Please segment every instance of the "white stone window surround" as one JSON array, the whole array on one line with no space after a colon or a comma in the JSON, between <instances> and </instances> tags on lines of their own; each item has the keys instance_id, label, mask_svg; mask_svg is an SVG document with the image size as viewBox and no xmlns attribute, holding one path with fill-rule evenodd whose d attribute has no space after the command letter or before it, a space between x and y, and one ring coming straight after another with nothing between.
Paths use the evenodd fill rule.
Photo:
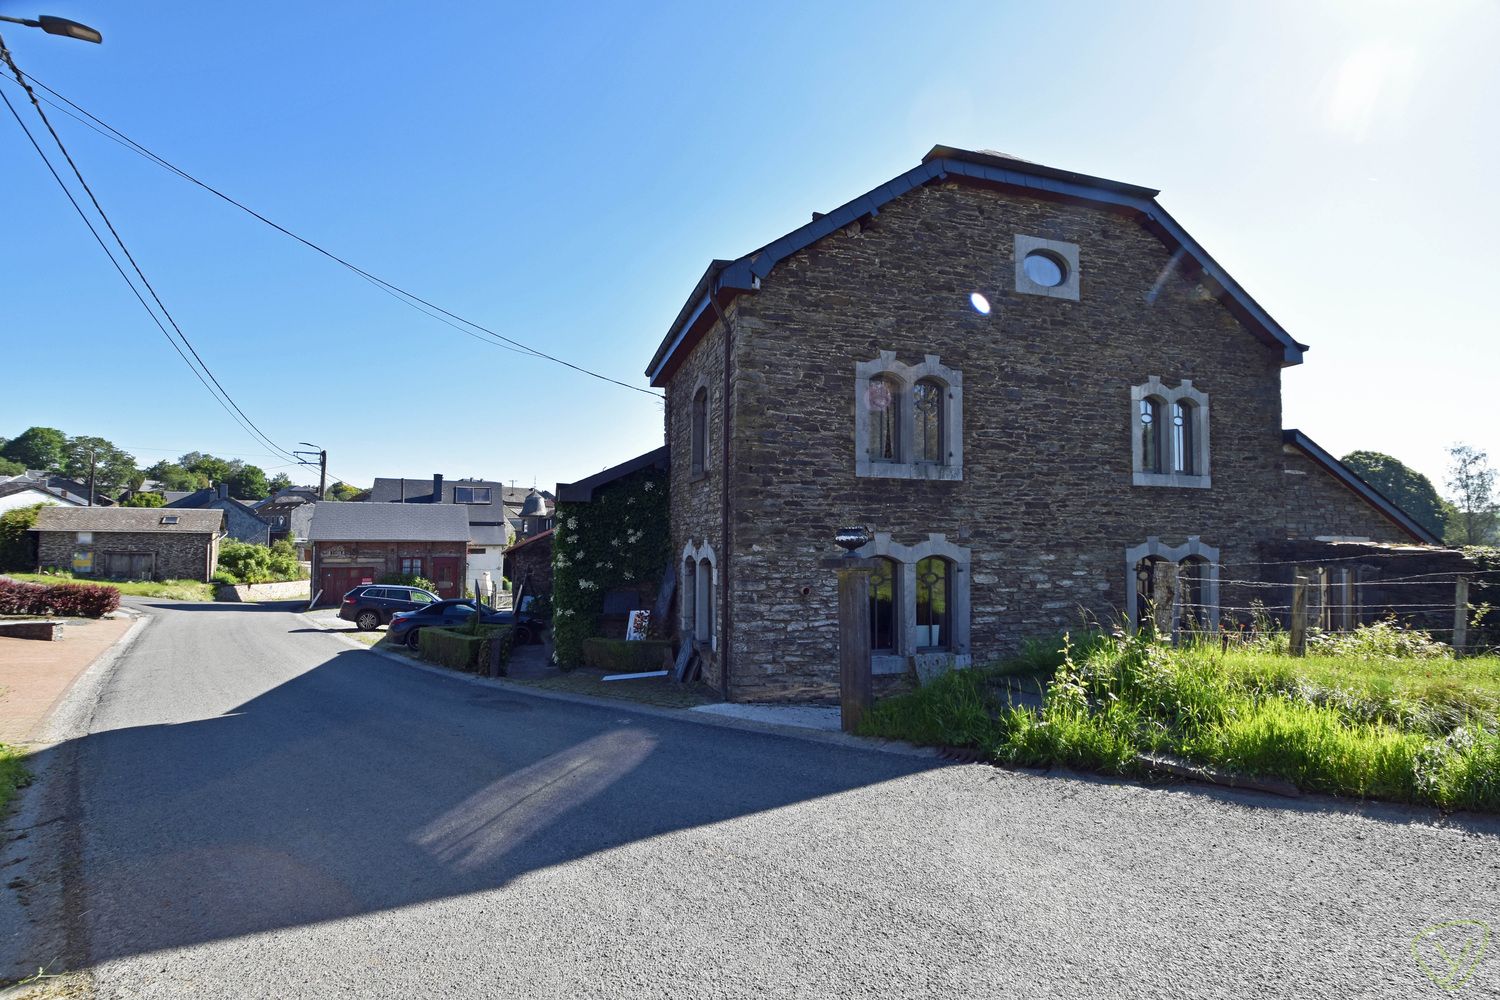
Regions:
<instances>
[{"instance_id":1,"label":"white stone window surround","mask_svg":"<svg viewBox=\"0 0 1500 1000\"><path fill-rule=\"evenodd\" d=\"M1130 422L1132 461L1132 485L1137 486L1158 486L1207 489L1211 487L1210 460L1210 420L1209 397L1194 386L1191 379L1184 379L1177 387L1168 387L1159 376L1152 375L1145 383L1131 387ZM1164 456L1170 454L1170 425L1172 404L1183 400L1191 402L1193 462L1194 474L1145 471L1140 429L1140 409L1142 401L1153 396L1162 401L1160 420L1164 425L1158 429L1160 447Z\"/></svg>"},{"instance_id":2,"label":"white stone window surround","mask_svg":"<svg viewBox=\"0 0 1500 1000\"><path fill-rule=\"evenodd\" d=\"M708 479L712 463L712 391L707 374L700 374L696 380L689 398L688 416L689 428L689 439L688 462L689 482L696 482ZM704 412L702 450L703 456L702 469L695 469L693 463L696 431L695 418L696 401L701 391L704 398Z\"/></svg>"},{"instance_id":3,"label":"white stone window surround","mask_svg":"<svg viewBox=\"0 0 1500 1000\"><path fill-rule=\"evenodd\" d=\"M1080 300L1080 276L1079 245L1072 243L1025 235L1016 234L1014 238L1015 289L1019 293L1076 301ZM1064 272L1064 281L1054 286L1041 285L1033 281L1025 270L1025 261L1028 255L1039 252L1051 257L1061 265Z\"/></svg>"},{"instance_id":4,"label":"white stone window surround","mask_svg":"<svg viewBox=\"0 0 1500 1000\"><path fill-rule=\"evenodd\" d=\"M944 366L937 355L926 355L922 363L909 366L897 360L895 351L882 350L876 359L856 363L854 410L855 473L856 477L963 481L963 392L961 372ZM913 461L915 417L911 389L924 378L944 385L943 435L947 461L942 464ZM882 374L898 382L898 434L899 462L873 461L869 454L870 413L868 399L871 381Z\"/></svg>"},{"instance_id":5,"label":"white stone window surround","mask_svg":"<svg viewBox=\"0 0 1500 1000\"><path fill-rule=\"evenodd\" d=\"M942 533L929 533L926 541L910 546L893 541L890 533L877 531L871 541L853 553L862 558L884 557L895 561L897 575L896 596L900 604L896 635L897 649L891 653L871 655L872 673L879 675L905 673L908 657L922 652L916 644L916 569L918 561L931 556L940 556L952 564L951 580L952 586L950 616L951 640L947 649L959 664L967 664L970 656L970 590L971 562L970 549L950 543Z\"/></svg>"},{"instance_id":6,"label":"white stone window surround","mask_svg":"<svg viewBox=\"0 0 1500 1000\"><path fill-rule=\"evenodd\" d=\"M716 555L712 546L706 539L700 544L696 544L690 539L684 546L679 561L685 566L691 564L694 569L694 591L691 598L692 621L691 626L696 641L702 643L707 635L710 649L718 650L718 634L714 617L718 596ZM686 619L689 605L686 591L684 591L684 627L690 626Z\"/></svg>"},{"instance_id":7,"label":"white stone window surround","mask_svg":"<svg viewBox=\"0 0 1500 1000\"><path fill-rule=\"evenodd\" d=\"M1136 621L1137 589L1136 567L1144 559L1156 557L1180 566L1183 561L1192 558L1200 558L1206 562L1203 580L1203 603L1208 612L1211 630L1217 630L1219 614L1219 569L1220 549L1203 543L1198 535L1189 536L1184 544L1176 546L1164 545L1157 536L1148 536L1145 543L1128 548L1125 553L1125 567L1126 589L1125 612L1129 629L1133 633L1139 625Z\"/></svg>"}]
</instances>

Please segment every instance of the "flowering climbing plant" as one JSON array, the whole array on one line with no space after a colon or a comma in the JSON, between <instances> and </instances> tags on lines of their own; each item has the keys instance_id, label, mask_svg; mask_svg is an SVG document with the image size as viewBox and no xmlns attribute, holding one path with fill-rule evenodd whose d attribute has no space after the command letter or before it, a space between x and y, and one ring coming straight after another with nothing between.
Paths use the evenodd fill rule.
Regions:
<instances>
[{"instance_id":1,"label":"flowering climbing plant","mask_svg":"<svg viewBox=\"0 0 1500 1000\"><path fill-rule=\"evenodd\" d=\"M560 665L571 666L581 662L583 641L595 636L606 593L619 588L650 589L653 594L670 562L667 472L648 468L596 490L592 503L558 502L553 539L553 621L554 657Z\"/></svg>"}]
</instances>

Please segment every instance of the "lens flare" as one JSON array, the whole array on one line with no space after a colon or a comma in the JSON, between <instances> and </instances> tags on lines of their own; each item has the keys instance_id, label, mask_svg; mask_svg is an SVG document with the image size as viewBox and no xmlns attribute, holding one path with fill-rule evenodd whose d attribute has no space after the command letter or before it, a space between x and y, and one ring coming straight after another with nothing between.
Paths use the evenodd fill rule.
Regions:
<instances>
[{"instance_id":1,"label":"lens flare","mask_svg":"<svg viewBox=\"0 0 1500 1000\"><path fill-rule=\"evenodd\" d=\"M982 315L989 315L991 312L991 306L989 301L984 295L977 291L970 294L970 301L973 308Z\"/></svg>"}]
</instances>

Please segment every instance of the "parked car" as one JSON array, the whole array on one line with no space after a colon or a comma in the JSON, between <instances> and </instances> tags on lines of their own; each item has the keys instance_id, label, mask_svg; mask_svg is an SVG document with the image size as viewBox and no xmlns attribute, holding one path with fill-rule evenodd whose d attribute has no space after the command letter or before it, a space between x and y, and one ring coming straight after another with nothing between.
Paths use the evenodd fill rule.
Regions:
<instances>
[{"instance_id":1,"label":"parked car","mask_svg":"<svg viewBox=\"0 0 1500 1000\"><path fill-rule=\"evenodd\" d=\"M421 588L411 586L383 585L360 585L344 595L338 614L339 618L353 622L359 630L369 631L389 622L397 612L415 611L441 601L439 596Z\"/></svg>"},{"instance_id":2,"label":"parked car","mask_svg":"<svg viewBox=\"0 0 1500 1000\"><path fill-rule=\"evenodd\" d=\"M420 609L395 613L390 619L386 638L393 642L404 642L409 648L416 649L419 643L418 636L423 627L453 627L470 623L477 609L486 625L515 625L514 643L520 646L540 640L544 623L540 618L523 611L519 617L511 610L496 610L467 598L438 601Z\"/></svg>"}]
</instances>

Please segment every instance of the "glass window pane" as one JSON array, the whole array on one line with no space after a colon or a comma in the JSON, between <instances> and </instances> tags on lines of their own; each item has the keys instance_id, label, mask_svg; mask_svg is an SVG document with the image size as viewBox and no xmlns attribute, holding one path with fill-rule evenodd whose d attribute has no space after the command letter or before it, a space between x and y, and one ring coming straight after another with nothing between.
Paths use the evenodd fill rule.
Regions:
<instances>
[{"instance_id":1,"label":"glass window pane","mask_svg":"<svg viewBox=\"0 0 1500 1000\"><path fill-rule=\"evenodd\" d=\"M881 557L876 559L870 582L870 606L872 633L871 646L873 652L892 652L897 649L896 636L897 607L896 594L897 564L888 558Z\"/></svg>"},{"instance_id":2,"label":"glass window pane","mask_svg":"<svg viewBox=\"0 0 1500 1000\"><path fill-rule=\"evenodd\" d=\"M951 645L949 594L950 590L949 563L940 557L929 557L916 564L916 643L918 648L945 649Z\"/></svg>"},{"instance_id":3,"label":"glass window pane","mask_svg":"<svg viewBox=\"0 0 1500 1000\"><path fill-rule=\"evenodd\" d=\"M1139 431L1141 439L1142 470L1148 472L1161 472L1162 468L1159 427L1161 412L1161 401L1154 397L1148 397L1140 402L1140 418Z\"/></svg>"},{"instance_id":4,"label":"glass window pane","mask_svg":"<svg viewBox=\"0 0 1500 1000\"><path fill-rule=\"evenodd\" d=\"M1023 259L1023 269L1028 278L1037 285L1048 287L1055 287L1062 284L1065 278L1064 268L1058 260L1049 254L1041 251L1033 251Z\"/></svg>"},{"instance_id":5,"label":"glass window pane","mask_svg":"<svg viewBox=\"0 0 1500 1000\"><path fill-rule=\"evenodd\" d=\"M899 384L890 376L880 376L871 380L866 396L866 404L869 410L869 458L875 461L896 462L900 460L899 449Z\"/></svg>"},{"instance_id":6,"label":"glass window pane","mask_svg":"<svg viewBox=\"0 0 1500 1000\"><path fill-rule=\"evenodd\" d=\"M1172 407L1172 471L1188 474L1194 474L1193 435L1194 409L1191 403L1176 402Z\"/></svg>"},{"instance_id":7,"label":"glass window pane","mask_svg":"<svg viewBox=\"0 0 1500 1000\"><path fill-rule=\"evenodd\" d=\"M943 437L943 412L944 390L940 384L928 380L916 384L913 391L914 431L914 461L941 464L945 462L945 449Z\"/></svg>"}]
</instances>

